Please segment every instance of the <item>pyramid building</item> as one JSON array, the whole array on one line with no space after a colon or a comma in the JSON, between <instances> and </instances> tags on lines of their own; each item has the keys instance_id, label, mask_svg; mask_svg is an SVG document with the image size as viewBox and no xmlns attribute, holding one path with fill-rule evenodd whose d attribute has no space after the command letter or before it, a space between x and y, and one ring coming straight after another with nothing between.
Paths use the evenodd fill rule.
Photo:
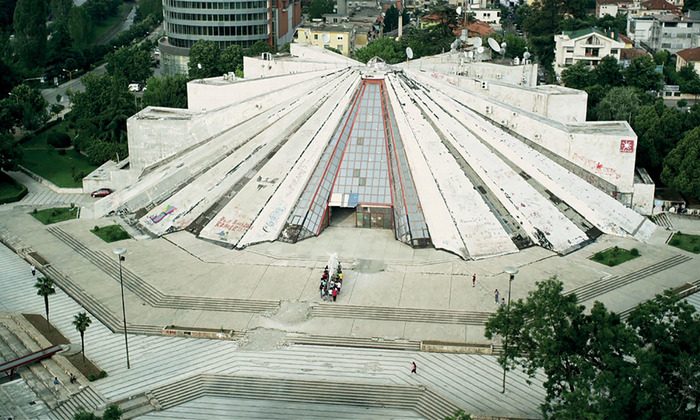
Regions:
<instances>
[{"instance_id":1,"label":"pyramid building","mask_svg":"<svg viewBox=\"0 0 700 420\"><path fill-rule=\"evenodd\" d=\"M115 188L117 192L95 203L96 215L121 214L154 237L185 229L200 238L236 249L275 240L294 243L321 234L340 210L353 211L356 228L392 229L397 240L414 247L435 247L470 260L508 254L530 246L541 246L562 254L578 249L604 233L648 239L656 227L642 214L653 198L653 185L639 177L634 168L636 136L626 122L585 123L585 93L559 87L536 87L536 69L534 65L502 66L465 60L466 56L453 52L392 67L375 58L365 65L321 49L293 44L291 55L245 58L245 80L230 76L189 82L187 110L149 107L128 119L130 159L92 179L97 185Z\"/></svg>"}]
</instances>

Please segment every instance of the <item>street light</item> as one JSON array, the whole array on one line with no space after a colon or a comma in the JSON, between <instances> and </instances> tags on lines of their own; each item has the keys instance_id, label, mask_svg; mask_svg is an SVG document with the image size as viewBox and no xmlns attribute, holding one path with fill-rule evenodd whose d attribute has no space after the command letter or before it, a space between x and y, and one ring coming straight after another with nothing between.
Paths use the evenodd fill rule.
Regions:
<instances>
[{"instance_id":1,"label":"street light","mask_svg":"<svg viewBox=\"0 0 700 420\"><path fill-rule=\"evenodd\" d=\"M506 309L507 311L508 326L507 326L505 338L504 343L504 351L507 355L508 345L508 331L510 327L510 314L509 316L511 297L511 286L514 279L519 270L515 267L506 267L503 271L509 275L508 300ZM506 377L506 371L507 366L504 364L503 374L502 389L501 393L505 393Z\"/></svg>"},{"instance_id":2,"label":"street light","mask_svg":"<svg viewBox=\"0 0 700 420\"><path fill-rule=\"evenodd\" d=\"M119 266L119 273L121 288L121 294L123 317L124 336L126 352L127 369L130 369L130 364L128 347L127 328L125 310L124 289L122 271L122 263L125 259L124 254L128 251L124 248L119 248L113 248L113 253L118 256Z\"/></svg>"},{"instance_id":3,"label":"street light","mask_svg":"<svg viewBox=\"0 0 700 420\"><path fill-rule=\"evenodd\" d=\"M65 69L61 69L65 72L68 72L69 74L69 81L72 81L72 72L75 72L79 70L80 69L76 69L70 70L63 68Z\"/></svg>"}]
</instances>

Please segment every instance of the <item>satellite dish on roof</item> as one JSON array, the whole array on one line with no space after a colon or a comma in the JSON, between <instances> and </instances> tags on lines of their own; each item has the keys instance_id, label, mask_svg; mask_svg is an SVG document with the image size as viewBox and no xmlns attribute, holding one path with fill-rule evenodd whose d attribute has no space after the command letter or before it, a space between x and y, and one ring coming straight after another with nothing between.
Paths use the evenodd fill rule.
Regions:
<instances>
[{"instance_id":1,"label":"satellite dish on roof","mask_svg":"<svg viewBox=\"0 0 700 420\"><path fill-rule=\"evenodd\" d=\"M461 15L462 11L462 10L461 6L458 6L456 10L456 14L459 15Z\"/></svg>"},{"instance_id":2,"label":"satellite dish on roof","mask_svg":"<svg viewBox=\"0 0 700 420\"><path fill-rule=\"evenodd\" d=\"M474 53L473 51L469 51L468 53L468 57L469 59L473 59L474 57Z\"/></svg>"},{"instance_id":3,"label":"satellite dish on roof","mask_svg":"<svg viewBox=\"0 0 700 420\"><path fill-rule=\"evenodd\" d=\"M456 50L461 45L461 41L458 37L457 39L455 39L451 45L451 50Z\"/></svg>"},{"instance_id":4,"label":"satellite dish on roof","mask_svg":"<svg viewBox=\"0 0 700 420\"><path fill-rule=\"evenodd\" d=\"M526 60L530 58L531 56L531 55L527 50L523 55L523 59Z\"/></svg>"},{"instance_id":5,"label":"satellite dish on roof","mask_svg":"<svg viewBox=\"0 0 700 420\"><path fill-rule=\"evenodd\" d=\"M483 40L480 38L475 38L473 42L474 47L481 47L483 44Z\"/></svg>"},{"instance_id":6,"label":"satellite dish on roof","mask_svg":"<svg viewBox=\"0 0 700 420\"><path fill-rule=\"evenodd\" d=\"M493 50L496 52L500 52L500 46L496 40L492 38L488 38L488 43L492 50Z\"/></svg>"},{"instance_id":7,"label":"satellite dish on roof","mask_svg":"<svg viewBox=\"0 0 700 420\"><path fill-rule=\"evenodd\" d=\"M477 48L477 52L480 54L483 54L485 50L486 49L482 46Z\"/></svg>"},{"instance_id":8,"label":"satellite dish on roof","mask_svg":"<svg viewBox=\"0 0 700 420\"><path fill-rule=\"evenodd\" d=\"M407 47L406 50L406 55L409 60L413 58L413 51L411 47Z\"/></svg>"},{"instance_id":9,"label":"satellite dish on roof","mask_svg":"<svg viewBox=\"0 0 700 420\"><path fill-rule=\"evenodd\" d=\"M329 34L325 33L323 33L322 36L322 40L324 44L325 44L329 43L331 39Z\"/></svg>"},{"instance_id":10,"label":"satellite dish on roof","mask_svg":"<svg viewBox=\"0 0 700 420\"><path fill-rule=\"evenodd\" d=\"M501 47L504 48L508 47L507 46L507 45L504 41L502 44L501 42Z\"/></svg>"}]
</instances>

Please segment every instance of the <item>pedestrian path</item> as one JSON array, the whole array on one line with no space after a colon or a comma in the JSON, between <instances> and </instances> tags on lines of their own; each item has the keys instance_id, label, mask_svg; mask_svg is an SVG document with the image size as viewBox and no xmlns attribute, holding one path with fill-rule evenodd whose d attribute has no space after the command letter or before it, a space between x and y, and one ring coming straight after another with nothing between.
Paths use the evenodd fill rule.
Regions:
<instances>
[{"instance_id":1,"label":"pedestrian path","mask_svg":"<svg viewBox=\"0 0 700 420\"><path fill-rule=\"evenodd\" d=\"M223 375L226 381L235 381L240 377L287 381L325 381L329 383L347 383L355 385L400 386L428 389L441 400L475 414L519 418L540 418L538 405L543 401L542 376L538 374L532 385L527 385L525 376L519 372L509 372L506 393L501 395L501 369L493 355L442 354L421 352L307 345L286 346L264 337L249 342L243 350L236 341L196 339L158 336L129 335L131 369L126 369L124 336L112 332L90 313L94 321L85 334L87 356L110 375L93 383L94 388L109 401L118 401L201 375ZM43 299L36 294L28 264L3 245L0 250L0 313L32 312L43 313ZM50 299L52 323L72 342L80 342L80 336L71 323L74 315L84 309L59 289ZM260 387L258 398L274 399L275 387ZM412 360L418 364L418 375L409 374Z\"/></svg>"},{"instance_id":2,"label":"pedestrian path","mask_svg":"<svg viewBox=\"0 0 700 420\"><path fill-rule=\"evenodd\" d=\"M31 211L35 207L40 209L47 206L65 206L73 204L80 206L91 205L95 200L89 194L75 193L59 193L42 184L23 172L8 172L8 174L18 182L24 185L28 188L28 194L18 202L0 205L0 211L12 209L18 207L26 207L27 211Z\"/></svg>"}]
</instances>

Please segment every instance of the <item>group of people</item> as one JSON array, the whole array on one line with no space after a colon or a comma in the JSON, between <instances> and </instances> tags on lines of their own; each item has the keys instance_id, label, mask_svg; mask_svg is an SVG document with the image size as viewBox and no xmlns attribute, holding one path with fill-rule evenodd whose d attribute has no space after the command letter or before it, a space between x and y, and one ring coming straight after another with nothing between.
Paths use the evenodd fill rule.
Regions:
<instances>
[{"instance_id":1,"label":"group of people","mask_svg":"<svg viewBox=\"0 0 700 420\"><path fill-rule=\"evenodd\" d=\"M325 301L336 301L342 286L343 276L341 264L339 262L335 271L331 276L328 265L325 267L323 275L321 277L321 281L319 289L321 298Z\"/></svg>"}]
</instances>

